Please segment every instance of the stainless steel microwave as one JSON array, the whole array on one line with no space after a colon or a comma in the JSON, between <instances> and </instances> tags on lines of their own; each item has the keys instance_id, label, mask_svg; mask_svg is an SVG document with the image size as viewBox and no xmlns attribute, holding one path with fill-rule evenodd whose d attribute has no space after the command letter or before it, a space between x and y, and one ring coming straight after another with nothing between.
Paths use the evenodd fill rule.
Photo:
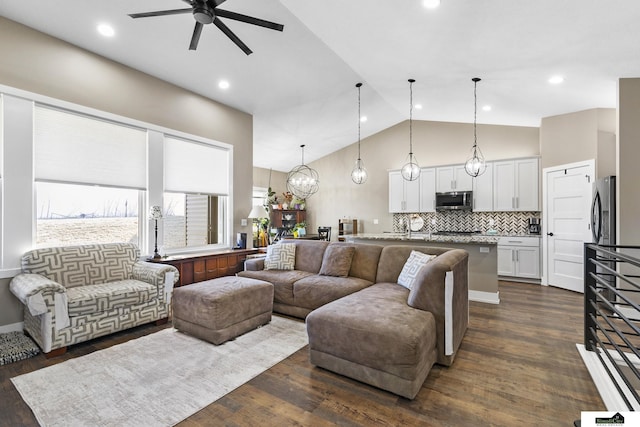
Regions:
<instances>
[{"instance_id":1,"label":"stainless steel microwave","mask_svg":"<svg viewBox=\"0 0 640 427\"><path fill-rule=\"evenodd\" d=\"M472 191L461 191L459 192L446 192L436 193L436 211L459 210L472 210Z\"/></svg>"}]
</instances>

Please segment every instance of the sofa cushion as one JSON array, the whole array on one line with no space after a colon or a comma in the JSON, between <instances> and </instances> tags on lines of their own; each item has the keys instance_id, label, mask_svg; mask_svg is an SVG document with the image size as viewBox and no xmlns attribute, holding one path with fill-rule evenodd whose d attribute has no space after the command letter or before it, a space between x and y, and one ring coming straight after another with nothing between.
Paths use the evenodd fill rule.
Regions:
<instances>
[{"instance_id":1,"label":"sofa cushion","mask_svg":"<svg viewBox=\"0 0 640 427\"><path fill-rule=\"evenodd\" d=\"M295 239L296 249L296 259L295 270L304 271L316 274L318 274L322 264L324 252L330 243L328 241L310 240L305 240Z\"/></svg>"},{"instance_id":2,"label":"sofa cushion","mask_svg":"<svg viewBox=\"0 0 640 427\"><path fill-rule=\"evenodd\" d=\"M22 272L40 274L68 288L79 286L93 285L120 280L130 279L134 263L139 259L139 250L135 244L127 243L111 243L109 244L99 244L61 247L41 248L30 251L24 254L21 260Z\"/></svg>"},{"instance_id":3,"label":"sofa cushion","mask_svg":"<svg viewBox=\"0 0 640 427\"><path fill-rule=\"evenodd\" d=\"M130 279L94 285L78 286L67 289L68 305L68 312L70 317L86 315L98 312L108 311L116 308L134 306L154 300L158 294L156 286L140 281Z\"/></svg>"},{"instance_id":4,"label":"sofa cushion","mask_svg":"<svg viewBox=\"0 0 640 427\"><path fill-rule=\"evenodd\" d=\"M293 284L293 304L297 306L312 309L319 307L327 303L343 297L372 285L372 283L363 279L350 277L340 277L317 275L311 275L297 281Z\"/></svg>"},{"instance_id":5,"label":"sofa cushion","mask_svg":"<svg viewBox=\"0 0 640 427\"><path fill-rule=\"evenodd\" d=\"M365 244L354 244L355 250L351 264L349 276L363 279L371 282L375 282L380 257L383 247L379 245ZM334 244L341 244L339 243L331 243Z\"/></svg>"},{"instance_id":6,"label":"sofa cushion","mask_svg":"<svg viewBox=\"0 0 640 427\"><path fill-rule=\"evenodd\" d=\"M264 263L265 270L293 270L295 266L296 245L293 243L286 243L282 242L277 244L268 246L267 253Z\"/></svg>"},{"instance_id":7,"label":"sofa cushion","mask_svg":"<svg viewBox=\"0 0 640 427\"><path fill-rule=\"evenodd\" d=\"M320 275L340 277L348 277L353 257L355 251L355 247L348 245L330 245L325 251L321 268L319 273Z\"/></svg>"},{"instance_id":8,"label":"sofa cushion","mask_svg":"<svg viewBox=\"0 0 640 427\"><path fill-rule=\"evenodd\" d=\"M245 270L236 274L240 277L246 277L266 281L272 283L274 286L274 303L281 303L293 305L294 299L293 284L297 281L309 276L313 276L315 274L304 271L294 270L265 270L249 271Z\"/></svg>"},{"instance_id":9,"label":"sofa cushion","mask_svg":"<svg viewBox=\"0 0 640 427\"><path fill-rule=\"evenodd\" d=\"M451 250L450 248L444 248L423 246L425 247L402 245L390 245L383 248L379 260L375 282L380 283L386 282L397 283L401 271L412 250L414 250L434 255L439 255Z\"/></svg>"},{"instance_id":10,"label":"sofa cushion","mask_svg":"<svg viewBox=\"0 0 640 427\"><path fill-rule=\"evenodd\" d=\"M411 290L421 269L431 260L436 256L432 255L429 255L413 250L405 263L401 272L398 278L398 283L407 289Z\"/></svg>"},{"instance_id":11,"label":"sofa cushion","mask_svg":"<svg viewBox=\"0 0 640 427\"><path fill-rule=\"evenodd\" d=\"M307 328L311 350L327 353L337 358L410 380L417 377L421 368L435 360L436 336L436 322L431 313L409 307L406 302L409 291L401 286L391 283L379 283L318 308L307 316Z\"/></svg>"}]
</instances>

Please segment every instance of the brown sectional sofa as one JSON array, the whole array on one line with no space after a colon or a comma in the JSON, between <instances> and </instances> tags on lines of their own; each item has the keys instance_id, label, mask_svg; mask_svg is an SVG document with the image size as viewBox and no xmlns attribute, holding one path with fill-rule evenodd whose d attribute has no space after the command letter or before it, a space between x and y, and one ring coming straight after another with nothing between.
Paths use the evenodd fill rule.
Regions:
<instances>
[{"instance_id":1,"label":"brown sectional sofa","mask_svg":"<svg viewBox=\"0 0 640 427\"><path fill-rule=\"evenodd\" d=\"M290 271L276 270L263 270L263 259L249 259L245 264L245 270L237 275L267 281L274 285L274 311L306 319L311 363L321 367L409 398L416 397L434 362L450 367L468 326L468 253L464 250L405 245L391 246L301 240L296 242L295 269ZM323 276L319 274L327 249L332 245L348 245L355 247L348 277ZM437 255L418 274L411 290L397 284L398 278L412 250Z\"/></svg>"}]
</instances>

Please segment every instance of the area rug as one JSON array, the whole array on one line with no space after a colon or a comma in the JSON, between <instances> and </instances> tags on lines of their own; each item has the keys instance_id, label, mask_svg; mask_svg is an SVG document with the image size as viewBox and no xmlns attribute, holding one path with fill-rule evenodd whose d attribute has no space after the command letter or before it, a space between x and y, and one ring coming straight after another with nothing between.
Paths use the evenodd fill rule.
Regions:
<instances>
[{"instance_id":1,"label":"area rug","mask_svg":"<svg viewBox=\"0 0 640 427\"><path fill-rule=\"evenodd\" d=\"M274 316L271 323L218 346L197 339L171 328L78 358L13 378L12 381L42 426L172 426L210 404L284 359L308 343L305 324L299 321Z\"/></svg>"},{"instance_id":2,"label":"area rug","mask_svg":"<svg viewBox=\"0 0 640 427\"><path fill-rule=\"evenodd\" d=\"M23 332L17 331L0 334L0 365L3 365L21 360L37 355L40 351L37 345L28 337Z\"/></svg>"}]
</instances>

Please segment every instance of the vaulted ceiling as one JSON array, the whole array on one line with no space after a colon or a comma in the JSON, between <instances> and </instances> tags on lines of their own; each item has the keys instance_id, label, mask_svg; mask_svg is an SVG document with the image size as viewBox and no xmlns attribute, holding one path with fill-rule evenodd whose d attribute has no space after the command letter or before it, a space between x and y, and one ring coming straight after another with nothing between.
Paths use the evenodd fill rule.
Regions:
<instances>
[{"instance_id":1,"label":"vaulted ceiling","mask_svg":"<svg viewBox=\"0 0 640 427\"><path fill-rule=\"evenodd\" d=\"M424 9L421 0L382 1L378 0L226 0L219 8L285 24L282 33L223 18L222 21L255 52L248 57L215 26L205 24L197 51L188 50L195 20L191 13L134 20L127 15L132 13L189 7L182 0L60 0L0 0L0 15L254 115L254 166L286 171L300 162L299 144L305 144L306 163L326 155L357 141L357 82L362 82L362 114L368 117L361 127L363 138L409 118L409 78L417 79L413 89L414 103L423 105L412 112L415 120L473 122L473 76L483 78L478 85L478 106L491 105L491 111L478 110L478 123L539 126L540 118L592 108L616 106L616 83L620 77L640 77L640 2L636 0L482 0L444 0L437 10ZM98 23L109 23L116 35L108 39L95 32ZM552 85L547 80L555 75L564 76L564 83ZM220 80L228 80L230 87L224 90L217 87Z\"/></svg>"}]
</instances>

